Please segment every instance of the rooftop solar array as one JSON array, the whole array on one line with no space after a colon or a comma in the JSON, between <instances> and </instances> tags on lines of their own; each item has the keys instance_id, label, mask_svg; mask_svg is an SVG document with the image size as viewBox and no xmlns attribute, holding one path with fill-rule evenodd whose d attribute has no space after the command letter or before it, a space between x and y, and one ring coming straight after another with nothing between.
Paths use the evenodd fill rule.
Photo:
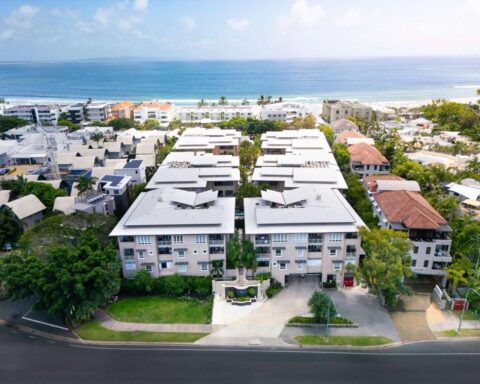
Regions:
<instances>
[{"instance_id":1,"label":"rooftop solar array","mask_svg":"<svg viewBox=\"0 0 480 384\"><path fill-rule=\"evenodd\" d=\"M125 164L123 168L128 169L132 169L139 168L141 165L143 161L144 160L131 160Z\"/></svg>"}]
</instances>

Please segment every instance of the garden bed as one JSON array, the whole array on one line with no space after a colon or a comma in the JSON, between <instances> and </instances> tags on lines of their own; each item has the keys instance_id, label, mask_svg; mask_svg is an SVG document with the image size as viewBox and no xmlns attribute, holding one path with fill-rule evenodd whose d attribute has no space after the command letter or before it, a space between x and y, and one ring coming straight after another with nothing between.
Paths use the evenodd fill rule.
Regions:
<instances>
[{"instance_id":1,"label":"garden bed","mask_svg":"<svg viewBox=\"0 0 480 384\"><path fill-rule=\"evenodd\" d=\"M323 336L309 335L304 335L302 336L296 336L295 339L299 344L304 345L324 345L347 346L377 346L384 345L392 343L391 339L381 336L330 336L327 342L327 338Z\"/></svg>"},{"instance_id":2,"label":"garden bed","mask_svg":"<svg viewBox=\"0 0 480 384\"><path fill-rule=\"evenodd\" d=\"M291 327L317 328L324 328L328 325L326 323L322 323L316 322L313 317L299 316L295 316L289 320L286 326ZM337 316L330 319L328 326L330 328L358 328L359 326L358 324L354 323L348 319L341 317Z\"/></svg>"}]
</instances>

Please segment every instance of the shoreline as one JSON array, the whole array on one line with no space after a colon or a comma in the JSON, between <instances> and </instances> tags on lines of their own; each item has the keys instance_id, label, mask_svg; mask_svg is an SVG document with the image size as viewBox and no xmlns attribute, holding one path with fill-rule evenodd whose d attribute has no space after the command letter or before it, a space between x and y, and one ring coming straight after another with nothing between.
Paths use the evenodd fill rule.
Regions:
<instances>
[{"instance_id":1,"label":"shoreline","mask_svg":"<svg viewBox=\"0 0 480 384\"><path fill-rule=\"evenodd\" d=\"M351 99L345 98L341 100L358 101L377 110L381 110L397 108L414 108L428 104L437 99L443 99L454 102L463 103L475 103L480 102L480 96L472 97L455 97L445 98L423 99L372 101L362 101L358 99ZM43 98L39 97L9 97L5 97L6 105L15 106L23 104L44 104L48 105L57 104L62 104L67 105L82 102L86 102L86 99L74 98L55 98L47 97ZM323 98L316 97L300 96L294 97L283 97L283 103L301 103L307 105L317 106L322 104ZM160 98L150 100L157 100L161 102L171 102L177 106L196 106L199 100L190 98L182 99L164 99ZM129 98L119 100L111 99L94 99L93 102L105 102L113 104L125 100ZM240 105L243 99L229 99L229 105ZM256 105L256 99L247 98L251 106ZM216 102L219 100L213 99L203 99L209 104ZM141 102L134 100L130 99L134 102Z\"/></svg>"}]
</instances>

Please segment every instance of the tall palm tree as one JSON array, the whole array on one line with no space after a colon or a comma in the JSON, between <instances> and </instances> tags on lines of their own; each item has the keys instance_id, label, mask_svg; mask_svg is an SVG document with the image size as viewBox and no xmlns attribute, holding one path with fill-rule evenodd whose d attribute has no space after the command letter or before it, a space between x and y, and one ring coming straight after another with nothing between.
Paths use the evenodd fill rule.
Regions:
<instances>
[{"instance_id":1,"label":"tall palm tree","mask_svg":"<svg viewBox=\"0 0 480 384\"><path fill-rule=\"evenodd\" d=\"M96 182L96 178L92 177L84 176L82 176L78 178L77 183L78 183L76 187L79 192L79 194L82 194L88 191L92 191L94 186Z\"/></svg>"},{"instance_id":2,"label":"tall palm tree","mask_svg":"<svg viewBox=\"0 0 480 384\"><path fill-rule=\"evenodd\" d=\"M451 288L455 290L458 286L460 282L466 284L467 280L465 276L465 270L461 269L460 269L455 265L451 265L451 266L447 268L447 276L452 282Z\"/></svg>"},{"instance_id":3,"label":"tall palm tree","mask_svg":"<svg viewBox=\"0 0 480 384\"><path fill-rule=\"evenodd\" d=\"M219 100L218 104L221 105L227 105L228 103L228 102L225 96L221 96L219 99Z\"/></svg>"},{"instance_id":4,"label":"tall palm tree","mask_svg":"<svg viewBox=\"0 0 480 384\"><path fill-rule=\"evenodd\" d=\"M242 102L242 106L248 106L250 103L245 97Z\"/></svg>"},{"instance_id":5,"label":"tall palm tree","mask_svg":"<svg viewBox=\"0 0 480 384\"><path fill-rule=\"evenodd\" d=\"M478 270L480 263L480 233L473 233L469 238L464 244L464 246L468 253L469 253L474 257L470 259L476 263L476 265L475 269Z\"/></svg>"},{"instance_id":6,"label":"tall palm tree","mask_svg":"<svg viewBox=\"0 0 480 384\"><path fill-rule=\"evenodd\" d=\"M272 95L271 97L270 95L266 97L266 101L265 102L266 104L270 104L272 100Z\"/></svg>"},{"instance_id":7,"label":"tall palm tree","mask_svg":"<svg viewBox=\"0 0 480 384\"><path fill-rule=\"evenodd\" d=\"M262 95L258 98L257 103L257 105L263 106L265 103L265 99L264 95Z\"/></svg>"},{"instance_id":8,"label":"tall palm tree","mask_svg":"<svg viewBox=\"0 0 480 384\"><path fill-rule=\"evenodd\" d=\"M242 255L241 260L242 266L244 266L247 270L247 272L249 268L252 272L252 275L254 275L257 268L257 263L255 251L255 247L251 241L246 240L242 242Z\"/></svg>"},{"instance_id":9,"label":"tall palm tree","mask_svg":"<svg viewBox=\"0 0 480 384\"><path fill-rule=\"evenodd\" d=\"M203 98L197 103L198 107L202 107L207 105L207 104Z\"/></svg>"},{"instance_id":10,"label":"tall palm tree","mask_svg":"<svg viewBox=\"0 0 480 384\"><path fill-rule=\"evenodd\" d=\"M95 141L97 144L98 146L99 141L104 138L104 136L101 132L97 132L92 135L91 134L91 139Z\"/></svg>"}]
</instances>

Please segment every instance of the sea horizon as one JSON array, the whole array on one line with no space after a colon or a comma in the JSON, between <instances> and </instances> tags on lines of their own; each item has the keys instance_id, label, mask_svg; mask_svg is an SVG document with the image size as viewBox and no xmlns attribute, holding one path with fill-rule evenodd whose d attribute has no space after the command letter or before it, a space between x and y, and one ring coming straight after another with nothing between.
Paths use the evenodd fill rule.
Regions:
<instances>
[{"instance_id":1,"label":"sea horizon","mask_svg":"<svg viewBox=\"0 0 480 384\"><path fill-rule=\"evenodd\" d=\"M120 58L95 58L82 60L0 63L0 97L16 101L81 101L89 98L100 101L115 101L127 99L136 102L151 99L169 101L181 105L192 105L203 99L210 103L217 101L220 96L224 96L233 103L239 103L245 98L253 103L260 95L307 103L318 103L325 99L346 99L367 102L423 101L435 99L463 99L474 98L480 85L480 56L437 56L387 57L299 59L191 60L143 58L138 57Z\"/></svg>"}]
</instances>

